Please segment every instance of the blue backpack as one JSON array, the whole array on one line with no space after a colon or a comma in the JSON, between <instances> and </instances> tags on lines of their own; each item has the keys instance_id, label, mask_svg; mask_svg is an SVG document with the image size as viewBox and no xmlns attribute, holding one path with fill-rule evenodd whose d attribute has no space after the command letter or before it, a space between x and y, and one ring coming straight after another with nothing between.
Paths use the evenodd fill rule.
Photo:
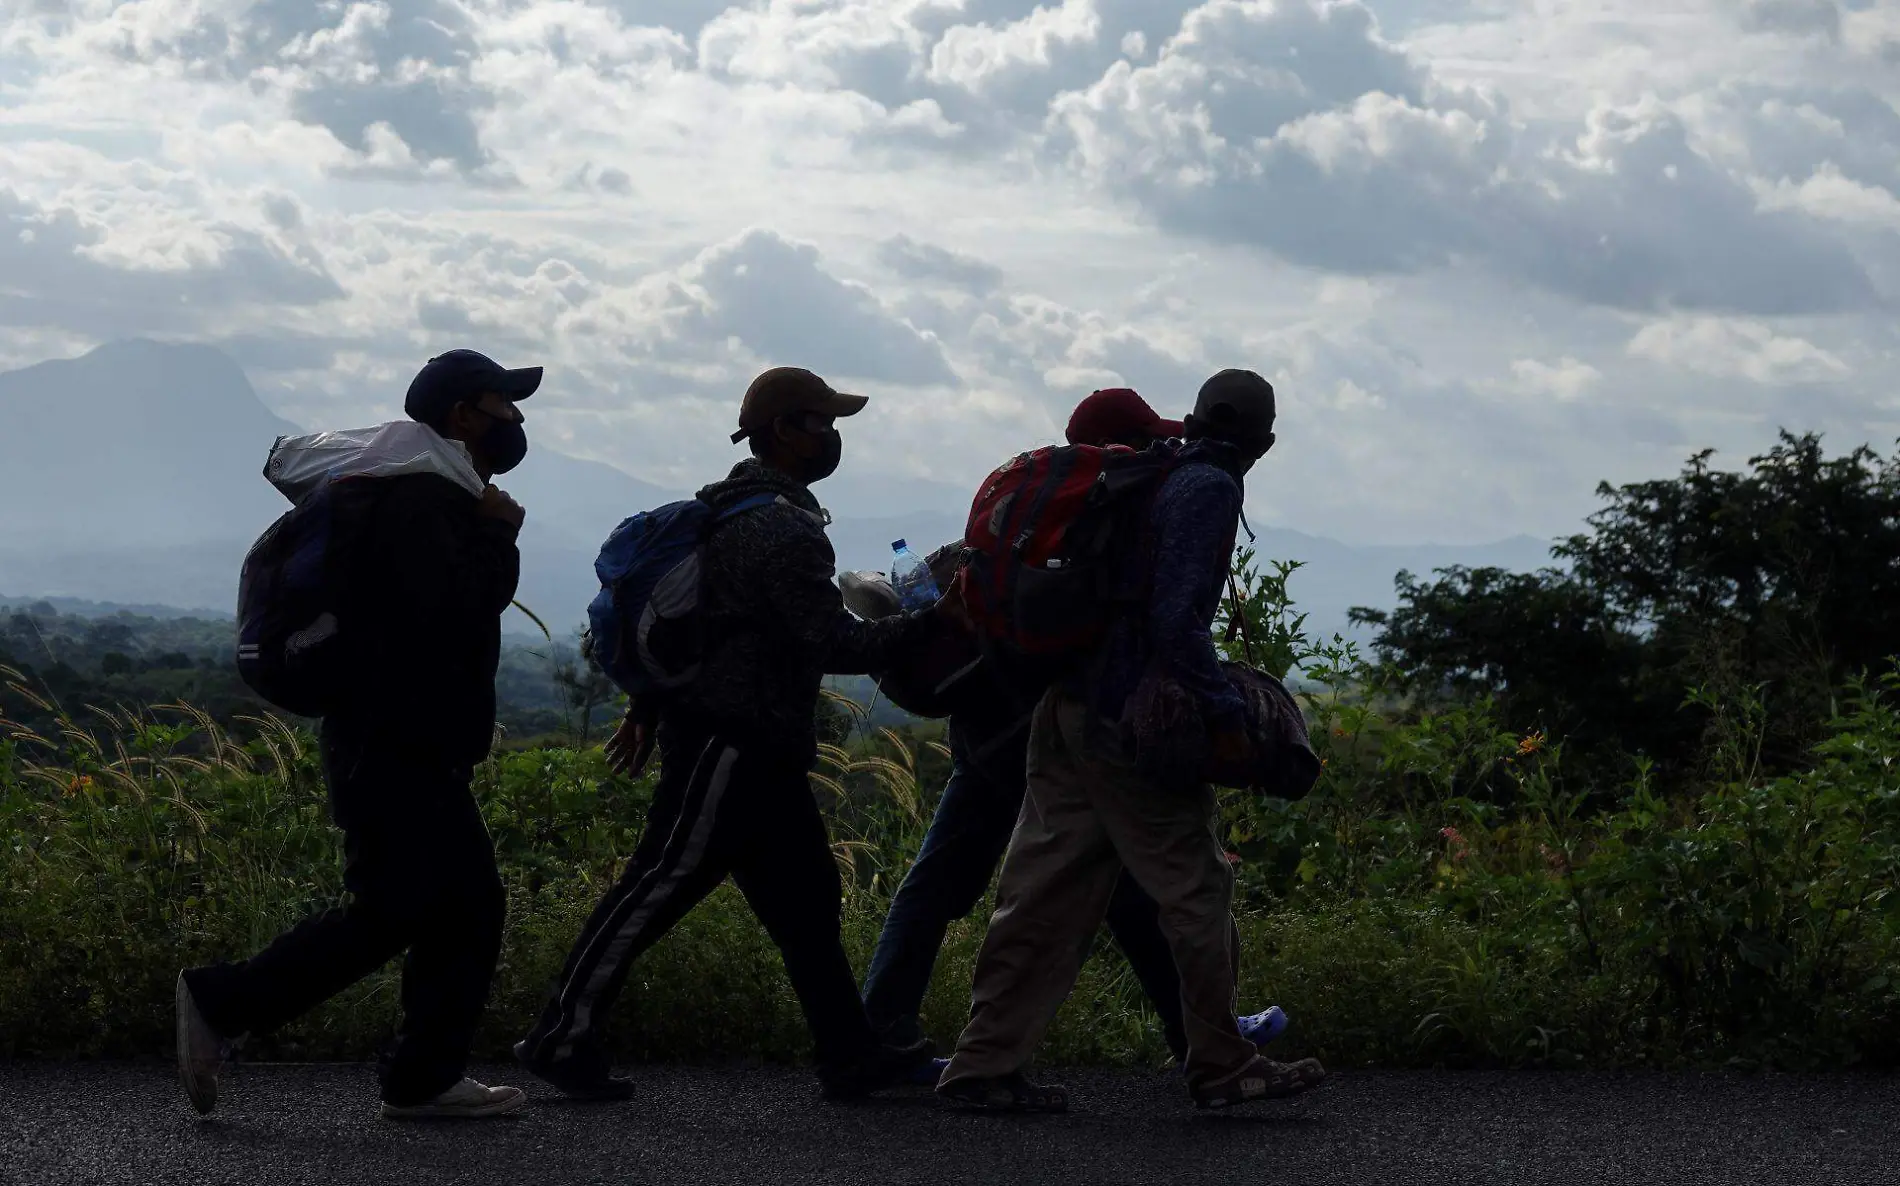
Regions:
<instances>
[{"instance_id":1,"label":"blue backpack","mask_svg":"<svg viewBox=\"0 0 1900 1186\"><path fill-rule=\"evenodd\" d=\"M271 705L301 717L321 717L333 711L344 691L346 659L338 609L349 553L385 483L375 478L347 478L322 482L264 532L246 555L240 575L236 664L243 682Z\"/></svg>"},{"instance_id":2,"label":"blue backpack","mask_svg":"<svg viewBox=\"0 0 1900 1186\"><path fill-rule=\"evenodd\" d=\"M589 605L588 657L622 690L633 697L649 697L678 690L696 677L703 653L699 614L704 545L716 525L738 515L774 503L778 496L762 493L719 510L698 499L680 501L627 518L609 535L594 564L602 588Z\"/></svg>"}]
</instances>

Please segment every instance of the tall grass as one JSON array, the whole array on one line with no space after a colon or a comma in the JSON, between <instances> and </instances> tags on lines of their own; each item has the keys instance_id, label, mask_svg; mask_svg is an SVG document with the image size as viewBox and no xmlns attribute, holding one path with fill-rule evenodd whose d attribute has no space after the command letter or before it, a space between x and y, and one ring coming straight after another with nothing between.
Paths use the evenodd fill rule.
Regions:
<instances>
[{"instance_id":1,"label":"tall grass","mask_svg":"<svg viewBox=\"0 0 1900 1186\"><path fill-rule=\"evenodd\" d=\"M1892 888L1900 871L1900 722L1893 683L1851 689L1808 771L1764 780L1746 759L1765 710L1747 695L1689 706L1713 720L1711 778L1692 793L1661 794L1640 769L1614 802L1600 804L1567 783L1561 740L1506 732L1482 702L1439 713L1402 714L1339 652L1304 664L1320 682L1307 703L1326 772L1316 793L1299 804L1228 794L1222 816L1242 886L1243 1006L1280 1002L1296 1019L1287 1047L1345 1065L1892 1065L1900 1055L1893 970L1900 940ZM342 893L340 853L308 736L268 717L228 730L185 705L138 711L54 705L7 671L11 694L42 703L59 727L38 732L0 724L0 1055L153 1055L169 1049L169 984L180 965L246 954ZM498 751L475 784L508 884L510 923L480 1052L499 1057L532 1017L582 921L635 847L652 784L612 776L598 749ZM808 1040L776 955L736 891L724 887L640 963L612 1026L619 1052L636 1059L803 1058ZM931 736L869 727L861 713L849 738L825 748L813 781L833 826L848 947L860 970L934 807L949 755ZM1166 1053L1125 963L1104 944L1058 1019L1045 1055L1053 1061L1158 1065ZM264 1057L365 1057L392 1031L397 1005L392 968L251 1049ZM925 1025L941 1042L953 1038L967 1012L971 966L987 910L953 927L925 1008Z\"/></svg>"}]
</instances>

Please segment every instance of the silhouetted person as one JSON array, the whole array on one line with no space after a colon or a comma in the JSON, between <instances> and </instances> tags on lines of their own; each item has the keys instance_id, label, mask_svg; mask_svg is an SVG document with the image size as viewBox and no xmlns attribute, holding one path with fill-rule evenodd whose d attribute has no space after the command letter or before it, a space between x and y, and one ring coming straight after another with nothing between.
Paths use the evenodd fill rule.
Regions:
<instances>
[{"instance_id":1,"label":"silhouetted person","mask_svg":"<svg viewBox=\"0 0 1900 1186\"><path fill-rule=\"evenodd\" d=\"M515 1052L527 1069L574 1097L623 1098L634 1090L630 1080L613 1076L601 1028L635 961L730 874L778 948L814 1039L818 1076L830 1099L858 1097L904 1078L930 1057L924 1044L900 1050L881 1045L866 1016L840 935L841 890L838 869L808 776L817 756L816 715L822 678L826 673L861 674L883 666L931 610L868 624L847 613L833 579L835 559L811 485L835 472L843 445L834 421L862 410L865 397L838 393L809 371L779 367L756 378L745 395L733 441L747 440L753 455L697 496L719 512L768 494L766 504L717 521L705 544L700 592L705 650L696 679L657 704L634 704L608 750L619 769L636 767L650 728L656 725L661 770L642 840L622 876L585 925L542 1017Z\"/></svg>"},{"instance_id":2,"label":"silhouetted person","mask_svg":"<svg viewBox=\"0 0 1900 1186\"><path fill-rule=\"evenodd\" d=\"M282 1026L403 953L402 1023L381 1070L383 1115L394 1118L491 1116L523 1107L527 1096L517 1088L485 1086L465 1077L466 1060L499 955L505 904L492 843L470 789L474 767L486 758L494 738L501 615L513 599L520 568L516 537L524 517L521 507L491 483L479 497L439 472L388 476L349 555L338 607L351 672L344 702L322 721L320 749L333 819L345 836L347 902L304 921L249 960L181 972L177 989L179 1066L187 1094L201 1114L215 1106L218 1075L234 1039ZM411 382L404 411L439 434L442 449L463 451L482 483L519 465L528 447L518 403L537 390L542 368L506 369L474 351L457 350L431 360Z\"/></svg>"},{"instance_id":3,"label":"silhouetted person","mask_svg":"<svg viewBox=\"0 0 1900 1186\"><path fill-rule=\"evenodd\" d=\"M1144 678L1174 680L1196 703L1216 754L1237 763L1250 751L1243 701L1219 666L1211 629L1227 576L1243 501L1242 476L1274 443L1272 386L1253 372L1228 370L1207 380L1183 429L1188 443L1148 509L1148 546L1130 549L1127 561L1152 581L1146 605L1117 619L1093 661L1046 692L1031 721L1026 802L1004 860L995 912L975 967L972 1014L937 1090L954 1103L1001 1110L1062 1110L1067 1102L1063 1088L1034 1084L1023 1072L1073 982L1123 869L1159 904L1159 917L1180 973L1188 1087L1197 1105L1215 1107L1297 1093L1324 1077L1312 1059L1289 1067L1266 1059L1240 1033L1233 1011L1239 952L1231 914L1235 878L1217 838L1218 810L1213 787L1201 781L1188 788L1164 785L1140 771L1120 740L1124 709Z\"/></svg>"}]
</instances>

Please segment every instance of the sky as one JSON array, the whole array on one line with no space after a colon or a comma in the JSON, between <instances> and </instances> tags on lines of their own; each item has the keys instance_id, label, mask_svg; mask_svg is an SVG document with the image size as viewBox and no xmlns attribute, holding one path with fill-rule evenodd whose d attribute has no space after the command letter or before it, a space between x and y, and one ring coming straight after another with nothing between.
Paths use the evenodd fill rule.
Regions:
<instances>
[{"instance_id":1,"label":"sky","mask_svg":"<svg viewBox=\"0 0 1900 1186\"><path fill-rule=\"evenodd\" d=\"M133 0L0 0L0 369L136 335L222 344L281 415L313 429L388 420L420 361L458 344L549 371L528 412L535 439L677 490L724 472L739 392L765 365L804 365L873 400L846 435L854 514L894 511L972 481L1016 449L1057 439L1074 401L1095 387L1129 384L1177 415L1212 370L1243 365L1268 376L1281 397L1280 446L1248 481L1253 518L1364 544L1567 534L1596 504L1595 485L1668 475L1704 446L1736 465L1785 428L1889 448L1900 426L1900 0L753 0Z\"/></svg>"}]
</instances>

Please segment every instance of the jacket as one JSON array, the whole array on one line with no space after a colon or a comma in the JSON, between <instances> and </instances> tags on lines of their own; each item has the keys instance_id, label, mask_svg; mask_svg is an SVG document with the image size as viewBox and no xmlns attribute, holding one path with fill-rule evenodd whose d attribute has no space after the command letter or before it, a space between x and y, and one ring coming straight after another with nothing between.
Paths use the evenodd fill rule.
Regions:
<instances>
[{"instance_id":1,"label":"jacket","mask_svg":"<svg viewBox=\"0 0 1900 1186\"><path fill-rule=\"evenodd\" d=\"M836 556L825 532L827 517L807 487L751 458L737 464L726 479L703 488L697 496L718 510L763 492L776 495L778 501L719 523L708 540L704 554L700 611L706 643L698 676L667 707L702 719L737 743L778 749L810 765L817 755L816 716L822 679L825 674L868 674L887 665L916 629L922 612L868 622L849 614L834 580Z\"/></svg>"},{"instance_id":2,"label":"jacket","mask_svg":"<svg viewBox=\"0 0 1900 1186\"><path fill-rule=\"evenodd\" d=\"M390 477L353 542L338 609L354 675L348 704L325 722L375 746L436 767L471 768L489 755L496 723L495 681L500 651L501 616L515 597L520 565L515 526L477 513L478 499L460 484L433 472Z\"/></svg>"}]
</instances>

